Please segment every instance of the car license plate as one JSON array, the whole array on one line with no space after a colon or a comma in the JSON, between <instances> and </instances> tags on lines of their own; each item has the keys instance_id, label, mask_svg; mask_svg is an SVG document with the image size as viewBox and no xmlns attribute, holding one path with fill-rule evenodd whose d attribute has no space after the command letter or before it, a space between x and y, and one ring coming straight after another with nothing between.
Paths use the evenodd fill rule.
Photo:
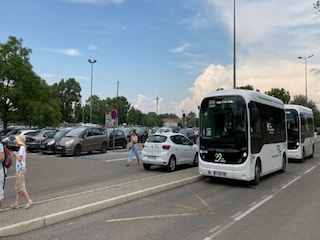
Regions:
<instances>
[{"instance_id":1,"label":"car license plate","mask_svg":"<svg viewBox=\"0 0 320 240\"><path fill-rule=\"evenodd\" d=\"M214 176L221 177L226 177L226 172L214 171L212 171L212 175Z\"/></svg>"},{"instance_id":2,"label":"car license plate","mask_svg":"<svg viewBox=\"0 0 320 240\"><path fill-rule=\"evenodd\" d=\"M63 148L61 146L57 146L56 148L57 150L61 150Z\"/></svg>"},{"instance_id":3,"label":"car license plate","mask_svg":"<svg viewBox=\"0 0 320 240\"><path fill-rule=\"evenodd\" d=\"M148 159L153 160L157 159L156 158L156 156L148 156Z\"/></svg>"}]
</instances>

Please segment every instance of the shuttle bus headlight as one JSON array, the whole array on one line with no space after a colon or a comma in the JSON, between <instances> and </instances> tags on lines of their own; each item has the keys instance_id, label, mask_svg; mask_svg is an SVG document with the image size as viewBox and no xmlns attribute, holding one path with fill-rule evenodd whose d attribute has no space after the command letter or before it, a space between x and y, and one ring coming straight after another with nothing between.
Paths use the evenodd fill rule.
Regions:
<instances>
[{"instance_id":1,"label":"shuttle bus headlight","mask_svg":"<svg viewBox=\"0 0 320 240\"><path fill-rule=\"evenodd\" d=\"M205 159L206 154L208 154L208 150L200 150L199 153L200 153L200 157L201 159Z\"/></svg>"}]
</instances>

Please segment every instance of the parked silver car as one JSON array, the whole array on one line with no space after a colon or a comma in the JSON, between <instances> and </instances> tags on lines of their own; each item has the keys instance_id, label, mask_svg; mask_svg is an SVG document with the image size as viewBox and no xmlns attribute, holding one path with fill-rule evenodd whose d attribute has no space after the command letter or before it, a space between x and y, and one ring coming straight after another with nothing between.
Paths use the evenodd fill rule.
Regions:
<instances>
[{"instance_id":1,"label":"parked silver car","mask_svg":"<svg viewBox=\"0 0 320 240\"><path fill-rule=\"evenodd\" d=\"M56 153L61 154L65 156L78 156L82 153L86 152L90 153L94 151L99 151L104 154L107 150L109 145L109 141L108 136L104 128L97 127L81 126L82 127L77 127L69 131L65 136L61 138L60 142L56 146Z\"/></svg>"}]
</instances>

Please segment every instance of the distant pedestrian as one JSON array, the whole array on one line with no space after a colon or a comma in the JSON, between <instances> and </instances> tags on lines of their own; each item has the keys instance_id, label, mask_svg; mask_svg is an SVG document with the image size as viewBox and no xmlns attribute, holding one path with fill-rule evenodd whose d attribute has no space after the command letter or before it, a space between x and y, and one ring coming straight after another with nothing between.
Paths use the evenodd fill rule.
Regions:
<instances>
[{"instance_id":1,"label":"distant pedestrian","mask_svg":"<svg viewBox=\"0 0 320 240\"><path fill-rule=\"evenodd\" d=\"M25 136L22 134L16 136L16 142L19 147L19 148L18 152L14 151L13 154L16 160L16 180L15 184L16 196L15 203L9 207L13 209L18 209L19 205L20 195L24 197L26 201L26 206L25 204L24 209L28 209L33 203L27 191L25 182L26 166L26 159L27 155L25 142L26 140Z\"/></svg>"},{"instance_id":2,"label":"distant pedestrian","mask_svg":"<svg viewBox=\"0 0 320 240\"><path fill-rule=\"evenodd\" d=\"M4 198L4 193L5 181L6 173L6 169L3 164L4 158L5 160L4 148L2 143L0 143L0 208L2 208L2 202Z\"/></svg>"},{"instance_id":3,"label":"distant pedestrian","mask_svg":"<svg viewBox=\"0 0 320 240\"><path fill-rule=\"evenodd\" d=\"M130 164L132 161L133 153L134 153L136 157L138 162L137 164L139 165L140 163L140 157L138 151L137 145L138 141L138 136L137 138L136 132L137 131L133 130L130 140L129 145L129 151L128 164L127 162L126 166L130 166Z\"/></svg>"},{"instance_id":4,"label":"distant pedestrian","mask_svg":"<svg viewBox=\"0 0 320 240\"><path fill-rule=\"evenodd\" d=\"M152 131L151 127L149 127L148 132L148 137L152 135Z\"/></svg>"}]
</instances>

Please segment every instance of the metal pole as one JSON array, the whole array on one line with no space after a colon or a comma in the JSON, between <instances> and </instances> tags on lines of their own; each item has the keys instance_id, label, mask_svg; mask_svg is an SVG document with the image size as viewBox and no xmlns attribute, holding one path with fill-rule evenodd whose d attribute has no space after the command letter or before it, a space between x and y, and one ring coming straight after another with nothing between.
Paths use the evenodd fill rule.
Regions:
<instances>
[{"instance_id":1,"label":"metal pole","mask_svg":"<svg viewBox=\"0 0 320 240\"><path fill-rule=\"evenodd\" d=\"M119 94L119 81L117 81L117 97L116 99L117 103L116 101L117 108L118 113L119 111L119 98L118 100ZM118 128L118 115L116 121L116 125Z\"/></svg>"},{"instance_id":2,"label":"metal pole","mask_svg":"<svg viewBox=\"0 0 320 240\"><path fill-rule=\"evenodd\" d=\"M235 0L234 1L234 29L233 36L234 34L233 39L233 87L235 90L236 86L236 11Z\"/></svg>"},{"instance_id":3,"label":"metal pole","mask_svg":"<svg viewBox=\"0 0 320 240\"><path fill-rule=\"evenodd\" d=\"M90 101L90 123L92 123L92 93L93 77L93 64L96 63L96 60L93 60L89 59L88 61L91 65L91 86Z\"/></svg>"},{"instance_id":4,"label":"metal pole","mask_svg":"<svg viewBox=\"0 0 320 240\"><path fill-rule=\"evenodd\" d=\"M300 59L304 59L305 65L305 90L306 102L307 104L307 98L308 100L307 93L307 59L311 58L312 57L314 56L312 55L311 55L307 57L297 57Z\"/></svg>"}]
</instances>

